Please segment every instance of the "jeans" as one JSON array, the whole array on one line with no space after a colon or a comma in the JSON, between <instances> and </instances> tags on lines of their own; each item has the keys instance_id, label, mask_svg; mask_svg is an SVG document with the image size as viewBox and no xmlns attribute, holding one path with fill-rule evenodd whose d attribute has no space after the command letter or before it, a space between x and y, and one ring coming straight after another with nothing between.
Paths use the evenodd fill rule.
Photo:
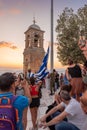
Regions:
<instances>
[{"instance_id":1,"label":"jeans","mask_svg":"<svg viewBox=\"0 0 87 130\"><path fill-rule=\"evenodd\" d=\"M57 111L51 115L51 117L52 119L62 113L59 111ZM65 121L67 121L67 118L62 119Z\"/></svg>"},{"instance_id":2,"label":"jeans","mask_svg":"<svg viewBox=\"0 0 87 130\"><path fill-rule=\"evenodd\" d=\"M47 122L51 121L51 120L60 114L62 113L58 111L56 111L56 112L47 118L46 121ZM55 130L55 125L51 125L50 127L49 125L50 130ZM67 118L62 119L65 121L67 121Z\"/></svg>"},{"instance_id":3,"label":"jeans","mask_svg":"<svg viewBox=\"0 0 87 130\"><path fill-rule=\"evenodd\" d=\"M81 130L78 128L74 125L70 123L65 121L61 121L61 122L55 125L55 130Z\"/></svg>"}]
</instances>

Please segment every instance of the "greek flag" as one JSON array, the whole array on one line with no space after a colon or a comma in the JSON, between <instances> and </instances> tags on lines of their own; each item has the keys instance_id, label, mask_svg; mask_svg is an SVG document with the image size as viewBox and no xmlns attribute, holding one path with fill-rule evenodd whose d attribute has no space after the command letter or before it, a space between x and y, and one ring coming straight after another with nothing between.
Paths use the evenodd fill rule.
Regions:
<instances>
[{"instance_id":1,"label":"greek flag","mask_svg":"<svg viewBox=\"0 0 87 130\"><path fill-rule=\"evenodd\" d=\"M37 79L37 81L41 80L42 79L49 73L47 69L47 66L49 54L49 48L48 46L47 52L44 57L42 63L38 72L34 75Z\"/></svg>"},{"instance_id":2,"label":"greek flag","mask_svg":"<svg viewBox=\"0 0 87 130\"><path fill-rule=\"evenodd\" d=\"M40 80L44 79L49 72L48 71L47 69L42 75L38 76L39 77L35 80L38 82Z\"/></svg>"}]
</instances>

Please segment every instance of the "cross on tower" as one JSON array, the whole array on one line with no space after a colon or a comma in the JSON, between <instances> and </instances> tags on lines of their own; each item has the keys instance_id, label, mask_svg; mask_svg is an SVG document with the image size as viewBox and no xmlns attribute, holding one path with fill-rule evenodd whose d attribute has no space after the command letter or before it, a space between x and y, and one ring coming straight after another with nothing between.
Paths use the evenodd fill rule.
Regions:
<instances>
[{"instance_id":1,"label":"cross on tower","mask_svg":"<svg viewBox=\"0 0 87 130\"><path fill-rule=\"evenodd\" d=\"M33 23L35 24L36 23L35 18L34 16L33 18Z\"/></svg>"}]
</instances>

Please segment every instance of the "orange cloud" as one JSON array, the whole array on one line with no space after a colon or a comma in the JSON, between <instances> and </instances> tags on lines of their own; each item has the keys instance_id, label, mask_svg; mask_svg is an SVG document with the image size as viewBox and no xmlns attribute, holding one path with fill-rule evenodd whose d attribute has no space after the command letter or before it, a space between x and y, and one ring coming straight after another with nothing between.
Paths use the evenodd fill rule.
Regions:
<instances>
[{"instance_id":1,"label":"orange cloud","mask_svg":"<svg viewBox=\"0 0 87 130\"><path fill-rule=\"evenodd\" d=\"M21 10L14 8L12 8L8 10L0 10L0 16L3 16L7 14L17 15L21 13Z\"/></svg>"},{"instance_id":2,"label":"orange cloud","mask_svg":"<svg viewBox=\"0 0 87 130\"><path fill-rule=\"evenodd\" d=\"M0 43L0 48L8 47L9 48L13 49L13 50L17 49L17 46L14 46L13 43L2 41Z\"/></svg>"},{"instance_id":3,"label":"orange cloud","mask_svg":"<svg viewBox=\"0 0 87 130\"><path fill-rule=\"evenodd\" d=\"M9 13L14 14L20 14L21 12L21 10L15 8L11 8L9 11Z\"/></svg>"},{"instance_id":4,"label":"orange cloud","mask_svg":"<svg viewBox=\"0 0 87 130\"><path fill-rule=\"evenodd\" d=\"M0 16L3 16L5 13L3 10L0 10Z\"/></svg>"}]
</instances>

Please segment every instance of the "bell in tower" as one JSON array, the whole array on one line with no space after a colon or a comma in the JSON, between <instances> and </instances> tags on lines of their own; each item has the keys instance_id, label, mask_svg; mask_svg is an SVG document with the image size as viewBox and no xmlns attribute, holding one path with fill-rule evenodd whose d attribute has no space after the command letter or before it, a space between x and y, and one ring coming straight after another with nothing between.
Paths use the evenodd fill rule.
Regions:
<instances>
[{"instance_id":1,"label":"bell in tower","mask_svg":"<svg viewBox=\"0 0 87 130\"><path fill-rule=\"evenodd\" d=\"M39 69L42 63L43 58L45 54L44 48L43 47L44 35L44 31L42 30L41 29L36 23L35 19L33 20L33 24L29 26L29 27L25 33L25 46L23 54L23 71L25 75L30 67L33 72L37 72Z\"/></svg>"}]
</instances>

